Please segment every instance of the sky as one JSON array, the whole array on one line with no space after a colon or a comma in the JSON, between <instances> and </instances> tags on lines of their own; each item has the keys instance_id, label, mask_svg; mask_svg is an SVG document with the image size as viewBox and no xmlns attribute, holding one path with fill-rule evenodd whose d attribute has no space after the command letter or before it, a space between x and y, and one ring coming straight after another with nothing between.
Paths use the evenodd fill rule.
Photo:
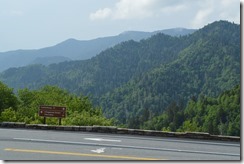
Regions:
<instances>
[{"instance_id":1,"label":"sky","mask_svg":"<svg viewBox=\"0 0 244 164\"><path fill-rule=\"evenodd\" d=\"M125 31L145 31L149 32L178 27L197 29L201 28L210 23L220 20L225 20L240 24L240 0L0 0L0 52L21 49L37 49L52 46L71 38L79 40L88 40L100 37L112 36L117 35Z\"/></svg>"}]
</instances>

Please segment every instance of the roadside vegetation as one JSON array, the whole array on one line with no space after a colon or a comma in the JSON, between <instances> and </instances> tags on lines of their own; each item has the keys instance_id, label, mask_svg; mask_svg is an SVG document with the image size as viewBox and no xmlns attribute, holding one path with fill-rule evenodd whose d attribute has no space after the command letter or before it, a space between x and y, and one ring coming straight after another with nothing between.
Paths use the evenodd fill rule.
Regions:
<instances>
[{"instance_id":1,"label":"roadside vegetation","mask_svg":"<svg viewBox=\"0 0 244 164\"><path fill-rule=\"evenodd\" d=\"M102 125L107 126L113 124L113 119L107 119L103 116L101 108L97 107L94 107L88 97L82 95L78 96L71 94L66 91L54 86L46 86L38 90L34 90L24 89L18 90L17 94L14 94L12 89L0 82L0 122L6 121L17 122L25 122L29 124L39 124L43 123L43 117L38 116L39 105L44 105L67 106L67 117L62 120L62 125ZM47 124L58 125L58 118L47 118Z\"/></svg>"},{"instance_id":2,"label":"roadside vegetation","mask_svg":"<svg viewBox=\"0 0 244 164\"><path fill-rule=\"evenodd\" d=\"M231 90L224 92L216 98L208 97L201 95L197 98L194 96L190 99L186 107L184 108L181 103L172 102L162 114L149 119L150 115L150 110L144 110L140 117L131 117L128 125L117 124L116 118L108 119L104 116L101 107L94 107L88 97L82 95L78 96L71 94L64 90L54 86L46 86L38 90L21 89L15 95L11 88L0 82L0 122L8 121L9 122L24 122L30 124L42 124L44 118L38 115L39 106L44 105L67 106L67 117L62 120L62 125L74 125L85 126L94 125L111 126L113 125L125 127L155 130L170 131L180 131L207 132L211 134L223 135L240 136L240 84ZM58 118L47 118L47 124L52 125L58 125Z\"/></svg>"}]
</instances>

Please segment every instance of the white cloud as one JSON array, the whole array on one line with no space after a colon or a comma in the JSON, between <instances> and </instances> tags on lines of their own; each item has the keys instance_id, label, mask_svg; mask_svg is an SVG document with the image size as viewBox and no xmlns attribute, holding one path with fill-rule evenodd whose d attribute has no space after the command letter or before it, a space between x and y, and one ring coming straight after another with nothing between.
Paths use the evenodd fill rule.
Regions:
<instances>
[{"instance_id":1,"label":"white cloud","mask_svg":"<svg viewBox=\"0 0 244 164\"><path fill-rule=\"evenodd\" d=\"M180 4L176 6L167 6L162 8L161 10L163 13L170 14L177 12L183 11L183 10L187 9L187 6L183 4Z\"/></svg>"},{"instance_id":2,"label":"white cloud","mask_svg":"<svg viewBox=\"0 0 244 164\"><path fill-rule=\"evenodd\" d=\"M194 16L192 21L191 22L191 27L194 28L198 28L202 27L208 23L210 23L217 20L224 20L233 21L236 23L240 23L240 5L239 0L217 0L219 1L213 0L205 0L201 2L203 3L196 3L195 6L198 9Z\"/></svg>"},{"instance_id":3,"label":"white cloud","mask_svg":"<svg viewBox=\"0 0 244 164\"><path fill-rule=\"evenodd\" d=\"M224 20L233 21L236 23L240 23L240 4L239 0L119 0L112 6L108 6L105 8L100 9L90 14L90 20L106 20L104 19L113 20L127 20L136 19L143 20L156 19L169 22L175 22L174 25L179 24L180 27L182 23L189 28L200 28L207 24L217 20Z\"/></svg>"},{"instance_id":4,"label":"white cloud","mask_svg":"<svg viewBox=\"0 0 244 164\"><path fill-rule=\"evenodd\" d=\"M233 3L233 1L231 0L221 0L220 2L222 7L221 8L220 12L219 10L219 15L220 19L226 19L230 21L232 21L236 23L240 23L240 3L238 0L237 2L239 2L239 3Z\"/></svg>"},{"instance_id":5,"label":"white cloud","mask_svg":"<svg viewBox=\"0 0 244 164\"><path fill-rule=\"evenodd\" d=\"M111 16L112 12L112 10L108 8L103 8L105 9L100 9L95 12L96 13L91 13L90 15L90 19L93 20L98 20L105 19Z\"/></svg>"},{"instance_id":6,"label":"white cloud","mask_svg":"<svg viewBox=\"0 0 244 164\"><path fill-rule=\"evenodd\" d=\"M195 3L195 7L197 8L196 12L193 15L193 20L191 22L191 26L194 28L198 28L206 24L207 19L208 19L212 16L209 16L213 13L214 5L214 1L212 0L203 0L202 3Z\"/></svg>"},{"instance_id":7,"label":"white cloud","mask_svg":"<svg viewBox=\"0 0 244 164\"><path fill-rule=\"evenodd\" d=\"M212 14L213 11L212 8L204 8L206 9L199 10L196 15L193 21L192 22L192 27L195 28L201 27L201 26L205 24L207 19L209 18L210 14Z\"/></svg>"},{"instance_id":8,"label":"white cloud","mask_svg":"<svg viewBox=\"0 0 244 164\"><path fill-rule=\"evenodd\" d=\"M114 11L114 14L113 19L127 19L142 18L149 17L153 15L153 12L149 9L155 4L157 0L120 0L116 5L116 7Z\"/></svg>"},{"instance_id":9,"label":"white cloud","mask_svg":"<svg viewBox=\"0 0 244 164\"><path fill-rule=\"evenodd\" d=\"M100 9L95 12L90 14L90 19L92 20L109 18L110 19L116 20L135 19L141 19L148 18L154 16L159 13L166 12L176 12L180 11L185 8L185 5L179 4L180 1L176 0L126 0L119 0L113 7L109 8ZM178 4L180 5L175 6L173 5Z\"/></svg>"}]
</instances>

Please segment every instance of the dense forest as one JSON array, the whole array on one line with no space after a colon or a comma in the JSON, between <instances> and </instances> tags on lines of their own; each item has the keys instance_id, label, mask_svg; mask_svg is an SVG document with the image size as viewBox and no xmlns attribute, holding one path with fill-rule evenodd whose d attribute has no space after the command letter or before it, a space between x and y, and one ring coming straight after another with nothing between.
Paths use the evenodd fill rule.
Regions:
<instances>
[{"instance_id":1,"label":"dense forest","mask_svg":"<svg viewBox=\"0 0 244 164\"><path fill-rule=\"evenodd\" d=\"M194 96L189 100L187 105L184 109L182 102L172 102L161 115L150 118L150 114L149 110L144 110L140 116L133 117L129 119L128 126L137 129L139 128L144 129L168 131L173 131L184 132L188 131L207 132L211 134L215 134L235 136L240 136L240 84L231 90L225 91L216 98L208 97L201 95L197 98ZM22 89L18 91L17 95L14 94L12 90L2 83L0 83L0 122L8 121L17 122L23 122L31 124L40 124L44 122L43 118L38 115L39 106L44 104L60 106L67 106L67 117L62 120L62 125L78 125L82 126L93 125L100 125L107 126L116 125L116 119L109 119L105 118L101 108L94 107L88 97L82 96L78 96L68 93L68 92L57 87L46 86L38 90L31 91L27 89ZM55 125L59 124L57 118L47 118L47 124Z\"/></svg>"},{"instance_id":2,"label":"dense forest","mask_svg":"<svg viewBox=\"0 0 244 164\"><path fill-rule=\"evenodd\" d=\"M214 23L193 34L193 36L197 36L197 38L190 36L190 39L197 39L191 42L193 43L178 54L178 58L173 61L166 64L162 64L154 69L132 79L127 83L125 85L105 94L100 100L106 116L109 117L114 117L124 124L128 124L130 120L140 116L147 109L150 113L150 118L161 114L173 101L177 102L181 101L183 108L191 96L197 96L201 94L214 97L240 83L240 39L238 26L226 23L227 22L217 22L219 23ZM198 39L202 34L203 36Z\"/></svg>"},{"instance_id":3,"label":"dense forest","mask_svg":"<svg viewBox=\"0 0 244 164\"><path fill-rule=\"evenodd\" d=\"M11 113L16 115L16 120L18 117L17 110L24 110L21 104L25 102L21 96L26 95L38 94L43 95L47 89L46 93L59 92L65 95L66 99L79 99L80 104L85 98L89 103L89 113L95 109L97 120L106 120L105 123L132 128L152 129L174 131L203 131L215 134L236 135L240 135L239 129L238 114L240 119L240 101L238 104L238 89L240 89L240 25L224 21L220 21L209 24L189 35L175 37L163 34L158 34L138 42L134 41L126 41L104 51L88 60L63 62L59 64L52 64L48 66L38 65L32 65L24 67L8 69L0 74L0 81L15 89L13 94L17 101L16 105L2 108L1 117L3 120L6 110ZM30 103L30 109L36 109L38 104L36 98ZM30 122L34 122L36 116L29 116L24 119ZM68 118L63 121L67 124L73 124L72 119ZM72 112L81 112L83 116L88 116L76 107ZM53 103L60 105L65 104L63 99ZM232 101L236 102L230 106L226 102ZM234 111L228 114L227 110ZM74 116L78 117L80 115L76 113ZM224 94L226 98L221 98ZM68 114L72 117L72 113Z\"/></svg>"},{"instance_id":4,"label":"dense forest","mask_svg":"<svg viewBox=\"0 0 244 164\"><path fill-rule=\"evenodd\" d=\"M226 91L222 93L217 97L208 97L201 95L197 98L193 96L188 102L186 108L183 108L181 102L172 102L165 110L162 115L155 117L145 122L139 122L134 125L140 125L141 123L141 128L146 129L160 130L167 131L176 131L183 132L188 131L207 132L211 134L215 134L235 136L240 136L240 84L231 90ZM148 117L147 112L142 115L142 119ZM142 120L138 119L137 121Z\"/></svg>"},{"instance_id":5,"label":"dense forest","mask_svg":"<svg viewBox=\"0 0 244 164\"><path fill-rule=\"evenodd\" d=\"M79 96L71 94L66 91L54 86L46 86L38 90L31 91L28 89L22 89L17 91L19 92L15 95L12 89L0 82L0 122L6 121L19 122L25 122L31 124L40 124L44 122L43 117L39 117L38 112L40 105L48 105L63 106L67 107L67 117L61 120L63 125L105 125L103 126L113 125L113 119L107 119L103 116L101 108L94 107L88 97L81 95ZM58 118L48 118L46 123L56 125L58 124Z\"/></svg>"}]
</instances>

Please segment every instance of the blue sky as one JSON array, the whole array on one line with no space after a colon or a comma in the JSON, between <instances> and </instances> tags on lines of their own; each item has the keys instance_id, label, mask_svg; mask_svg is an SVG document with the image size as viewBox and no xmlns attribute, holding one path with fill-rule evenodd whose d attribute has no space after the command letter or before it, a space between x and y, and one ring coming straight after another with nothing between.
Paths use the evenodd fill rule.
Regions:
<instances>
[{"instance_id":1,"label":"blue sky","mask_svg":"<svg viewBox=\"0 0 244 164\"><path fill-rule=\"evenodd\" d=\"M207 24L217 20L226 20L240 24L240 1L236 0L0 0L0 52L19 49L37 49L54 45L70 38L74 38L80 40L87 40L100 37L116 35L124 31L134 30L141 31L153 31L177 27L192 28L201 28Z\"/></svg>"}]
</instances>

